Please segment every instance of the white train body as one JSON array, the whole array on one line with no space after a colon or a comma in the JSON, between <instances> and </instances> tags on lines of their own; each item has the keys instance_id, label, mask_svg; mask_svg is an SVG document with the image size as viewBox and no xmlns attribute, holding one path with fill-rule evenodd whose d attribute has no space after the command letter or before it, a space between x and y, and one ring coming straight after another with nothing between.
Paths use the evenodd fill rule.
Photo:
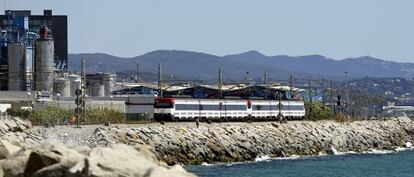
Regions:
<instances>
[{"instance_id":1,"label":"white train body","mask_svg":"<svg viewBox=\"0 0 414 177\"><path fill-rule=\"evenodd\" d=\"M180 98L156 98L154 106L154 118L158 121L192 121L199 117L201 120L224 121L241 121L249 119L254 120L279 120L278 114L284 115L283 116L288 119L303 119L305 115L304 101L286 100L281 101L280 111L279 108L279 100L238 100L234 99L230 100L222 99L202 99Z\"/></svg>"}]
</instances>

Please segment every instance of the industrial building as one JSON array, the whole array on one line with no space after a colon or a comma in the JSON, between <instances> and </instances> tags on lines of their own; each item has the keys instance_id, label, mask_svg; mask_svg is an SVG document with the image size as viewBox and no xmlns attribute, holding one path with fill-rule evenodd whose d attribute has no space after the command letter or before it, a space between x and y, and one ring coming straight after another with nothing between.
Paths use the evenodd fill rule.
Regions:
<instances>
[{"instance_id":1,"label":"industrial building","mask_svg":"<svg viewBox=\"0 0 414 177\"><path fill-rule=\"evenodd\" d=\"M44 91L53 92L53 86L54 72L57 70L66 70L68 61L67 36L67 16L61 15L52 15L52 10L44 10L44 15L32 15L30 10L6 10L4 15L0 15L0 26L2 35L0 41L0 90L19 91L33 90L38 91Z\"/></svg>"},{"instance_id":2,"label":"industrial building","mask_svg":"<svg viewBox=\"0 0 414 177\"><path fill-rule=\"evenodd\" d=\"M185 96L195 98L207 99L212 98L224 98L228 97L249 98L274 99L276 98L276 93L282 93L283 99L289 99L300 96L306 90L287 86L283 86L278 84L254 85L250 85L242 83L234 84L224 84L219 87L218 85L190 85L185 83L183 84L163 85L162 92L164 97L174 97ZM161 90L157 89L157 85L145 83L143 84L137 85L113 91L112 94L115 95L133 95L148 94L153 95L161 93Z\"/></svg>"},{"instance_id":3,"label":"industrial building","mask_svg":"<svg viewBox=\"0 0 414 177\"><path fill-rule=\"evenodd\" d=\"M68 63L68 40L67 15L54 15L52 10L44 10L43 15L33 15L30 10L6 10L4 15L0 15L0 25L1 29L5 29L9 24L9 19L16 19L20 25L19 26L24 28L31 32L37 32L41 28L47 26L51 32L50 37L54 39L55 47L55 62L58 66L56 68L67 69ZM25 24L26 20L28 23Z\"/></svg>"},{"instance_id":4,"label":"industrial building","mask_svg":"<svg viewBox=\"0 0 414 177\"><path fill-rule=\"evenodd\" d=\"M102 97L107 96L107 97L111 95L112 95L112 90L114 86L114 79L115 75L114 74L106 73L95 73L97 74L92 74L86 75L87 94L90 96Z\"/></svg>"}]
</instances>

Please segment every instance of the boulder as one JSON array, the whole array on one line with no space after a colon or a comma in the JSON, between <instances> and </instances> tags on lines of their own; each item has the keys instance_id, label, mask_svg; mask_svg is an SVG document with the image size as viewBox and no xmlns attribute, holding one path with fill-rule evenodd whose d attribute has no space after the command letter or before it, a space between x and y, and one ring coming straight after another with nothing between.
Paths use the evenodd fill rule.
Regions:
<instances>
[{"instance_id":1,"label":"boulder","mask_svg":"<svg viewBox=\"0 0 414 177\"><path fill-rule=\"evenodd\" d=\"M157 162L153 161L152 156L144 155L132 147L122 144L115 144L108 147L98 147L92 150L89 155L84 161L77 164L77 165L70 169L71 173L72 173L78 176L134 176L139 177L143 176L150 177L174 176L181 177L189 177L194 176L184 171L176 169L177 167L170 169L163 167L159 166ZM149 156L152 160L148 159Z\"/></svg>"},{"instance_id":2,"label":"boulder","mask_svg":"<svg viewBox=\"0 0 414 177\"><path fill-rule=\"evenodd\" d=\"M22 150L8 157L8 159L3 159L5 160L0 161L0 171L3 171L3 173L5 177L9 177L24 176L24 172L26 164L27 161L30 153L30 149L22 149Z\"/></svg>"},{"instance_id":3,"label":"boulder","mask_svg":"<svg viewBox=\"0 0 414 177\"><path fill-rule=\"evenodd\" d=\"M6 158L11 154L18 152L21 148L22 147L19 147L4 139L0 139L0 159L2 159Z\"/></svg>"},{"instance_id":4,"label":"boulder","mask_svg":"<svg viewBox=\"0 0 414 177\"><path fill-rule=\"evenodd\" d=\"M0 165L0 177L4 177L5 175L2 167ZM0 163L1 165L1 160Z\"/></svg>"},{"instance_id":5,"label":"boulder","mask_svg":"<svg viewBox=\"0 0 414 177\"><path fill-rule=\"evenodd\" d=\"M154 162L147 162L148 160L140 154L133 148L125 145L112 145L109 147L100 147L96 148L91 151L89 156L84 163L79 164L71 169L72 172L86 176L143 176L151 171L155 164Z\"/></svg>"},{"instance_id":6,"label":"boulder","mask_svg":"<svg viewBox=\"0 0 414 177\"><path fill-rule=\"evenodd\" d=\"M46 142L38 146L31 152L27 162L25 169L25 176L41 176L44 174L49 173L62 174L62 171L67 171L81 160L82 162L85 156L73 149L69 148L62 144L56 141L46 141ZM54 167L48 167L52 165Z\"/></svg>"}]
</instances>

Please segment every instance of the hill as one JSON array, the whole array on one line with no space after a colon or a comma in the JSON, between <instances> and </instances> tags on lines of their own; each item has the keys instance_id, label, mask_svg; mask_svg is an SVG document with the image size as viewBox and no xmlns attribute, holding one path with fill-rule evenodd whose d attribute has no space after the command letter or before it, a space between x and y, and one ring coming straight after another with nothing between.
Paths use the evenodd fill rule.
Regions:
<instances>
[{"instance_id":1,"label":"hill","mask_svg":"<svg viewBox=\"0 0 414 177\"><path fill-rule=\"evenodd\" d=\"M268 72L269 79L285 79L292 73L295 78L323 77L330 79L358 78L369 77L389 77L414 78L414 63L402 63L383 60L367 56L363 57L338 60L331 59L320 55L311 55L294 57L285 55L271 56L266 56L256 51L251 51L233 55L219 56L196 52L172 50L157 50L143 55L130 58L123 58L100 53L92 54L69 54L69 68L76 71L80 71L80 59L85 57L87 66L86 69L88 73L101 72L112 72L131 73L135 72L137 62L140 66L140 72L155 75L157 72L157 66L160 62L163 66L163 73L173 79L189 79L216 80L218 66L223 69L224 79L228 81L238 81L246 78L246 72L249 72L249 77L255 80L260 81L265 71Z\"/></svg>"}]
</instances>

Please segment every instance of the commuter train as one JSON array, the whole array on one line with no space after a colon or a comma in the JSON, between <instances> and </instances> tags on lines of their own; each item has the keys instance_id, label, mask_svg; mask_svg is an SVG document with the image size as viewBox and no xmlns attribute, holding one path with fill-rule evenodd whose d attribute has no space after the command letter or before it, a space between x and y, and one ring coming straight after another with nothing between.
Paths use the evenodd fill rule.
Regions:
<instances>
[{"instance_id":1,"label":"commuter train","mask_svg":"<svg viewBox=\"0 0 414 177\"><path fill-rule=\"evenodd\" d=\"M156 98L154 105L154 119L157 121L195 121L198 117L200 121L245 121L249 120L254 121L267 121L278 120L282 116L288 120L299 119L304 119L305 113L304 102L299 100L254 100L232 99L205 99L183 98Z\"/></svg>"}]
</instances>

